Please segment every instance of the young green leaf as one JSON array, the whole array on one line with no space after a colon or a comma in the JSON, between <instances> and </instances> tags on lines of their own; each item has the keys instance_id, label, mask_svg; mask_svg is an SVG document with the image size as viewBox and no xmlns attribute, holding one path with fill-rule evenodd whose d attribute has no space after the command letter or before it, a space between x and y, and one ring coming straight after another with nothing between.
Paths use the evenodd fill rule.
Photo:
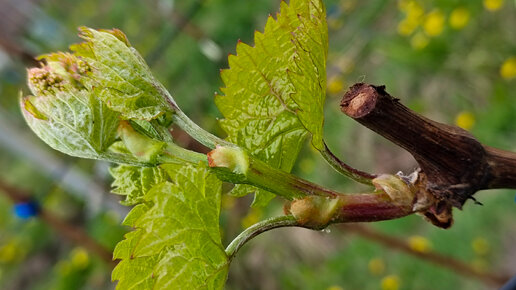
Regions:
<instances>
[{"instance_id":1,"label":"young green leaf","mask_svg":"<svg viewBox=\"0 0 516 290\"><path fill-rule=\"evenodd\" d=\"M167 174L171 180L155 185L144 197L144 203L137 205L126 218L125 224L135 227L135 231L126 235L126 239L118 244L114 253L115 258L122 259L113 272L113 280L119 280L117 289L222 289L226 279L229 261L221 242L219 224L221 182L204 166L166 164L160 166Z\"/></svg>"},{"instance_id":2,"label":"young green leaf","mask_svg":"<svg viewBox=\"0 0 516 290\"><path fill-rule=\"evenodd\" d=\"M83 61L69 54L56 54L51 56L46 65L40 68L33 68L28 70L28 78L29 86L34 96L25 97L21 99L21 105L24 116L31 129L44 141L53 148L69 155L85 158L102 159L110 145L115 141L117 128L119 123L119 114L111 110L97 98L94 92L84 87L79 80L88 73L88 67Z\"/></svg>"},{"instance_id":3,"label":"young green leaf","mask_svg":"<svg viewBox=\"0 0 516 290\"><path fill-rule=\"evenodd\" d=\"M74 52L85 59L93 67L90 86L95 87L100 98L112 109L122 114L125 118L132 119L153 120L165 114L173 113L177 108L172 98L164 87L155 79L146 63L136 50L130 45L126 37L120 30L100 31L89 28L81 27L81 36L87 43L70 47Z\"/></svg>"},{"instance_id":4,"label":"young green leaf","mask_svg":"<svg viewBox=\"0 0 516 290\"><path fill-rule=\"evenodd\" d=\"M313 146L321 150L324 146L322 139L323 111L326 84L327 30L324 4L319 0L292 0L289 5L282 3L281 11L276 20L269 16L264 33L255 32L255 47L241 43L237 44L236 54L229 57L229 68L220 73L226 87L221 89L224 94L216 96L215 102L226 119L221 120L221 125L228 135L229 140L248 150L252 154L274 167L287 171L291 170L307 133L311 133ZM248 186L239 186L237 189L241 194L253 189ZM266 198L257 198L266 201L271 195Z\"/></svg>"},{"instance_id":5,"label":"young green leaf","mask_svg":"<svg viewBox=\"0 0 516 290\"><path fill-rule=\"evenodd\" d=\"M159 167L139 167L124 165L120 165L109 170L114 179L112 186L113 188L112 193L126 196L126 199L122 203L123 205L130 206L138 204L142 202L145 195L153 186L166 181L166 175L163 169Z\"/></svg>"}]
</instances>

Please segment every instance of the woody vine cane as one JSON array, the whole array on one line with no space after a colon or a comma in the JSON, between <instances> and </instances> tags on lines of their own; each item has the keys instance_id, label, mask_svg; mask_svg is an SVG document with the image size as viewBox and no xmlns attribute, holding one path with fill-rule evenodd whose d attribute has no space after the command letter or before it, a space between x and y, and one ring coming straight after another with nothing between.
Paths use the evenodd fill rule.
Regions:
<instances>
[{"instance_id":1,"label":"woody vine cane","mask_svg":"<svg viewBox=\"0 0 516 290\"><path fill-rule=\"evenodd\" d=\"M513 187L514 159L512 154L482 145L464 131L428 120L410 111L386 93L383 87L358 84L347 93L342 104L343 112L411 152L419 163L421 169L406 176L402 174L369 174L353 168L341 161L326 145L323 132L328 38L325 7L320 0L292 0L288 5L283 2L277 18L269 17L263 33L256 32L254 47L238 42L235 55L228 56L229 67L220 73L225 86L214 101L224 117L220 122L228 138L222 139L202 129L183 113L170 93L157 81L140 55L121 31L80 28L80 36L84 42L70 46L70 51L41 56L42 66L28 70L29 87L33 96L21 97L20 102L25 119L33 131L52 148L76 157L104 160L119 164L112 168L114 193L125 196L124 204L133 207L123 223L134 228L116 247L113 258L121 260L112 274L118 289L223 289L226 280L230 262L243 244L257 234L277 227L298 226L319 230L335 223L381 221L420 213L437 226L447 228L452 224L452 206L459 207L479 189ZM226 248L221 243L219 222L222 181L234 184L231 194L238 197L254 192L253 206L264 206L277 195L286 201L286 215L259 222L241 234ZM289 173L306 138L324 159L340 173L358 182L371 185L367 193L340 193L310 182ZM207 155L182 148L175 143L170 131L172 123L211 150ZM435 155L422 156L428 149Z\"/></svg>"}]
</instances>

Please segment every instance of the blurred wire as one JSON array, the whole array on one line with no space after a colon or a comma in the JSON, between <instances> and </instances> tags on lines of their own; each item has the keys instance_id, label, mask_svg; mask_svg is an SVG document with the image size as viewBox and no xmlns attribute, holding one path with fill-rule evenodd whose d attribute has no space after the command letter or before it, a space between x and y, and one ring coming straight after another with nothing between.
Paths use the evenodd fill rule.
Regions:
<instances>
[{"instance_id":1,"label":"blurred wire","mask_svg":"<svg viewBox=\"0 0 516 290\"><path fill-rule=\"evenodd\" d=\"M183 17L175 12L171 17L175 24L177 26L171 30L165 30L159 41L156 45L154 49L149 53L146 59L148 64L152 67L161 57L163 53L180 33L188 26L191 21L200 10L204 4L205 0L194 1L194 3Z\"/></svg>"}]
</instances>

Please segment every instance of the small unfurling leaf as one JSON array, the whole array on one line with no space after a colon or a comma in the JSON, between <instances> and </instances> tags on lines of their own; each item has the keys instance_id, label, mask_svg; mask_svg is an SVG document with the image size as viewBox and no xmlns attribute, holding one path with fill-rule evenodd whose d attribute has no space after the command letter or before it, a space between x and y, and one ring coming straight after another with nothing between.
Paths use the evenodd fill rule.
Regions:
<instances>
[{"instance_id":1,"label":"small unfurling leaf","mask_svg":"<svg viewBox=\"0 0 516 290\"><path fill-rule=\"evenodd\" d=\"M155 79L146 63L140 55L129 43L125 35L119 30L98 30L82 27L80 36L87 42L70 47L77 54L82 56L92 68L90 87L94 87L100 99L112 109L122 114L125 118L130 119L153 120L165 114L173 113L177 106L161 83Z\"/></svg>"},{"instance_id":2,"label":"small unfurling leaf","mask_svg":"<svg viewBox=\"0 0 516 290\"><path fill-rule=\"evenodd\" d=\"M33 96L23 97L20 101L24 117L31 128L40 138L53 148L69 155L85 158L102 159L104 154L116 138L116 129L119 123L119 114L111 110L99 100L95 93L84 86L81 81L89 72L89 67L79 58L69 54L53 54L47 60L47 64L39 68L28 69L28 84Z\"/></svg>"}]
</instances>

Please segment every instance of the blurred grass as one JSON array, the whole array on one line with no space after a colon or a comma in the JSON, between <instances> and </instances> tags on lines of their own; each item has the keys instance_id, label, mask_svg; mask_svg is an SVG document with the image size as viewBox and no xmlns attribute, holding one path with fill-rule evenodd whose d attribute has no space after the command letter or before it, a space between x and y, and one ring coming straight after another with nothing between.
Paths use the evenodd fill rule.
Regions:
<instances>
[{"instance_id":1,"label":"blurred grass","mask_svg":"<svg viewBox=\"0 0 516 290\"><path fill-rule=\"evenodd\" d=\"M349 85L361 81L386 85L388 91L417 112L441 122L466 126L481 142L516 152L516 80L505 63L516 54L516 9L514 1L502 1L498 8L495 0L475 1L388 1L328 0L327 4L330 40L325 136L331 149L354 167L373 172L412 171L417 165L409 155L341 114L339 108L340 97ZM76 27L84 25L100 28L118 27L127 34L132 44L146 57L157 54L152 70L171 92L188 115L209 131L222 134L215 118L220 116L211 98L221 85L218 70L227 67L226 54L235 52L236 40L252 43L253 31L262 29L268 14L276 12L279 0L240 1L218 0L200 1L201 5L188 26L170 41L166 39L177 29L177 19L184 17L197 2L164 0L142 1L129 0L85 1L48 0L40 2L37 10L31 13L23 35L17 35L18 44L35 55L65 48L76 41ZM487 289L480 282L399 253L333 227L330 233L309 232L298 229L279 230L262 235L243 249L232 264L227 289L380 289L396 279L400 287L388 289ZM516 273L516 236L514 191L479 192L476 196L485 206L467 203L463 211L455 210L455 225L448 231L437 229L416 216L373 224L374 229L405 239L415 235L423 237L435 251L455 257L476 267L495 272L501 270L512 274ZM39 220L19 221L11 215L10 202L0 196L0 289L15 289L13 285L22 285L30 289L110 289L109 269L93 256L87 267L77 267L71 262L75 246L61 240ZM48 208L63 218L85 228L106 247L112 248L124 232L113 212L88 213L85 201L73 197L46 173L41 172L30 161L6 151L0 151L1 178L30 191ZM24 89L26 64L12 54L11 61L0 68L0 105L14 127L26 132L17 104L18 89ZM365 190L339 176L307 145L302 151L294 172L303 177L331 188L349 192ZM281 213L282 202L278 200L265 210L248 210L249 198L237 200L226 198L222 223L226 243L250 222ZM101 184L110 183L107 174L91 162L64 159L96 177ZM486 253L475 252L472 242L479 240L488 245ZM383 270L370 271L370 262L383 265ZM29 276L31 281L19 282Z\"/></svg>"}]
</instances>

